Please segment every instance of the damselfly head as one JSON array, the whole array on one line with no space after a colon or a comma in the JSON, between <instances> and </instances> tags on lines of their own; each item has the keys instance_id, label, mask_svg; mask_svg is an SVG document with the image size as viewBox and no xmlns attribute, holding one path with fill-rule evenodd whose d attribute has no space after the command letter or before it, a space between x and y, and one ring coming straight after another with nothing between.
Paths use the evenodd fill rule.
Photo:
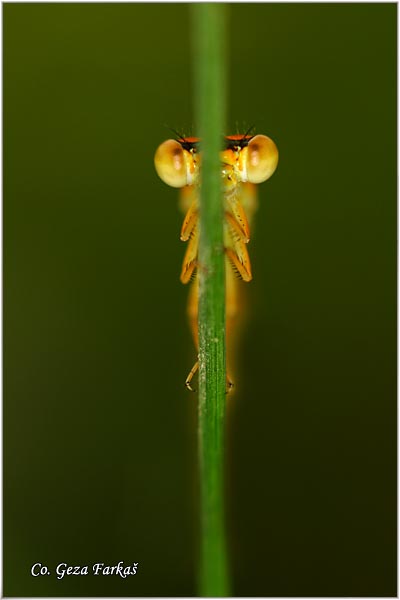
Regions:
<instances>
[{"instance_id":1,"label":"damselfly head","mask_svg":"<svg viewBox=\"0 0 400 600\"><path fill-rule=\"evenodd\" d=\"M234 135L225 137L225 149L221 151L222 174L227 190L242 182L257 184L265 181L275 172L278 162L278 150L273 140L264 135ZM177 139L170 139L162 143L157 149L154 160L156 170L160 178L167 184L173 187L179 188L198 183L201 158L201 153L197 152L200 139L192 137L181 137Z\"/></svg>"}]
</instances>

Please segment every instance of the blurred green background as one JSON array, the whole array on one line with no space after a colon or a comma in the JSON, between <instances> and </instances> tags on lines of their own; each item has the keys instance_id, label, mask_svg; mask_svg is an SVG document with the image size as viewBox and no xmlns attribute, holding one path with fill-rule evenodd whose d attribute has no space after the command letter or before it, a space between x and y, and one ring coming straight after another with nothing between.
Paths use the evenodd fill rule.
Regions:
<instances>
[{"instance_id":1,"label":"blurred green background","mask_svg":"<svg viewBox=\"0 0 400 600\"><path fill-rule=\"evenodd\" d=\"M190 10L187 4L4 4L4 51L4 596L188 596L196 594L197 545L196 400L182 386L195 355L185 318L186 290L178 281L184 246L178 237L181 223L176 191L164 185L154 172L153 157L157 145L172 135L164 125L195 134L192 99ZM260 206L250 248L255 280L249 285L251 312L243 339L236 393L230 400L227 478L228 526L234 596L396 596L396 4L236 4L230 6L230 99L227 134L252 126L275 139L280 151L280 166L270 181L260 187ZM135 577L30 577L32 563L81 565L140 562Z\"/></svg>"}]
</instances>

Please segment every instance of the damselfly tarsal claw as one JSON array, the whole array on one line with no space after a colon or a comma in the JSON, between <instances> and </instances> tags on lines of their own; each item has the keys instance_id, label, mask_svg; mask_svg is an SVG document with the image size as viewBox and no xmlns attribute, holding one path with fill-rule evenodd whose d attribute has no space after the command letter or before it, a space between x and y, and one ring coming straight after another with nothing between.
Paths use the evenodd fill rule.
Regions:
<instances>
[{"instance_id":1,"label":"damselfly tarsal claw","mask_svg":"<svg viewBox=\"0 0 400 600\"><path fill-rule=\"evenodd\" d=\"M186 388L190 391L195 393L196 389L192 387L191 383L194 375L195 375L199 368L199 361L196 361L196 362L189 373L186 379L185 384ZM227 374L226 381L226 394L230 393L233 389L234 388L234 384L231 380L229 376Z\"/></svg>"}]
</instances>

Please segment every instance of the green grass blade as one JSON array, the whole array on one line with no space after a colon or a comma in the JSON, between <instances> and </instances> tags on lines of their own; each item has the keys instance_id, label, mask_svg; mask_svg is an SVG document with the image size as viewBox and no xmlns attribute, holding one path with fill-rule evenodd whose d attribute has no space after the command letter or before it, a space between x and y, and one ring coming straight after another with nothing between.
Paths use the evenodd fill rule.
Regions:
<instances>
[{"instance_id":1,"label":"green grass blade","mask_svg":"<svg viewBox=\"0 0 400 600\"><path fill-rule=\"evenodd\" d=\"M199 447L201 506L201 543L200 592L202 596L229 596L224 516L224 429L226 396L225 339L225 282L223 238L223 213L221 169L219 155L224 127L226 86L225 73L226 6L222 4L194 4L192 8L194 43L194 63L196 110L197 122L202 144L202 176L200 198L199 282Z\"/></svg>"}]
</instances>

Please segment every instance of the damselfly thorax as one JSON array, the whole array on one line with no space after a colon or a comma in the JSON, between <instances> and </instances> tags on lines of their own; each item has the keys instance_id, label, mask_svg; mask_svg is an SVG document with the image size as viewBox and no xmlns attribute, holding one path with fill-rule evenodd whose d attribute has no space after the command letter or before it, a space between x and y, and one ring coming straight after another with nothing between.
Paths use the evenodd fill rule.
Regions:
<instances>
[{"instance_id":1,"label":"damselfly thorax","mask_svg":"<svg viewBox=\"0 0 400 600\"><path fill-rule=\"evenodd\" d=\"M232 328L239 310L240 280L248 282L252 279L251 264L247 248L250 238L250 232L253 215L257 207L256 185L268 179L275 171L278 161L278 151L274 142L265 135L251 135L230 135L224 138L224 148L220 153L224 198L224 249L226 257L226 328L228 373L230 360L229 351L232 338ZM187 242L187 247L183 262L180 279L184 284L192 282L188 303L188 314L195 345L198 350L198 284L197 280L199 229L199 190L201 171L201 152L199 148L200 139L193 137L180 137L163 142L158 148L155 155L155 168L161 179L170 186L181 189L180 204L185 216L181 231L181 240ZM198 368L196 361L185 382L188 389L192 390L191 381ZM228 374L227 381L227 391L234 386Z\"/></svg>"}]
</instances>

